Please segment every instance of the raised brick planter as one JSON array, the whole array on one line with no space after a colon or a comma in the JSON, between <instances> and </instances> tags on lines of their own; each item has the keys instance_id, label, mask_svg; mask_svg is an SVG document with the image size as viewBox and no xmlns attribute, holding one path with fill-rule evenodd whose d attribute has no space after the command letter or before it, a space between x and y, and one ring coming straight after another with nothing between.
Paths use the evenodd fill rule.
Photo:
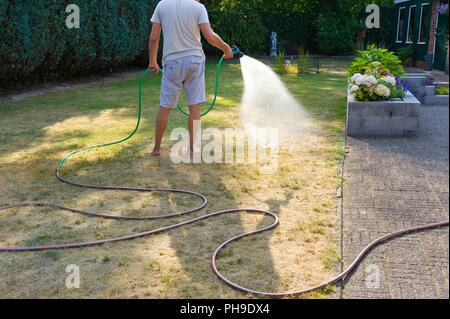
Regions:
<instances>
[{"instance_id":1,"label":"raised brick planter","mask_svg":"<svg viewBox=\"0 0 450 319\"><path fill-rule=\"evenodd\" d=\"M425 95L424 104L429 105L449 105L449 95L436 95L435 91L437 86L441 86L448 87L448 83L434 83L438 85L434 86L426 86L425 89L426 94Z\"/></svg>"},{"instance_id":2,"label":"raised brick planter","mask_svg":"<svg viewBox=\"0 0 450 319\"><path fill-rule=\"evenodd\" d=\"M363 102L354 101L353 97L348 92L347 101L346 132L347 136L414 136L418 134L420 123L420 111L421 103L408 91L406 95L402 101Z\"/></svg>"}]
</instances>

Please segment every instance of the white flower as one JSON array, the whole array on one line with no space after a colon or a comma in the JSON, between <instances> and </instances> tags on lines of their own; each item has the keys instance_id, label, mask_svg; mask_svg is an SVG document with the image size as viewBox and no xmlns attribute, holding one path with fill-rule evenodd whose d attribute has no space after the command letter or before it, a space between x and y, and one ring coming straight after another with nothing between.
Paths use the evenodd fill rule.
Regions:
<instances>
[{"instance_id":1,"label":"white flower","mask_svg":"<svg viewBox=\"0 0 450 319\"><path fill-rule=\"evenodd\" d=\"M350 90L350 92L357 92L355 91L359 90L359 86L357 85L351 85Z\"/></svg>"},{"instance_id":2,"label":"white flower","mask_svg":"<svg viewBox=\"0 0 450 319\"><path fill-rule=\"evenodd\" d=\"M375 88L374 91L377 95L384 97L388 97L390 96L390 92L389 88L382 84L378 84Z\"/></svg>"},{"instance_id":3,"label":"white flower","mask_svg":"<svg viewBox=\"0 0 450 319\"><path fill-rule=\"evenodd\" d=\"M369 87L373 86L373 85L377 84L377 78L376 80L375 76L371 75L369 76L365 76L367 77L366 82L367 80L367 84L365 84Z\"/></svg>"},{"instance_id":4,"label":"white flower","mask_svg":"<svg viewBox=\"0 0 450 319\"><path fill-rule=\"evenodd\" d=\"M377 84L377 82L376 78L372 75L369 76L365 75L364 76L358 77L355 82L358 85L364 85L368 87L370 87L376 84Z\"/></svg>"},{"instance_id":5,"label":"white flower","mask_svg":"<svg viewBox=\"0 0 450 319\"><path fill-rule=\"evenodd\" d=\"M366 83L365 78L367 77L365 76L361 76L355 79L357 80L353 81L358 85L365 85Z\"/></svg>"},{"instance_id":6,"label":"white flower","mask_svg":"<svg viewBox=\"0 0 450 319\"><path fill-rule=\"evenodd\" d=\"M355 74L351 77L351 81L354 82L356 82L357 79L363 76L361 75L363 74L357 73Z\"/></svg>"},{"instance_id":7,"label":"white flower","mask_svg":"<svg viewBox=\"0 0 450 319\"><path fill-rule=\"evenodd\" d=\"M390 76L387 76L380 79L380 80L384 81L392 85L393 86L397 85L396 84L396 80L395 78Z\"/></svg>"}]
</instances>

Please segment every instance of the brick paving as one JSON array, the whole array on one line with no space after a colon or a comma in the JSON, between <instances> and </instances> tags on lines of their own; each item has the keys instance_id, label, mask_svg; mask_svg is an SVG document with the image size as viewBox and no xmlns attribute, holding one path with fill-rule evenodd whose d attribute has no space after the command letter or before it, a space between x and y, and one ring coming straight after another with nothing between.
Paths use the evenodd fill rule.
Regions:
<instances>
[{"instance_id":1,"label":"brick paving","mask_svg":"<svg viewBox=\"0 0 450 319\"><path fill-rule=\"evenodd\" d=\"M418 137L405 137L387 138L375 137L347 138L347 147L349 151L344 161L344 172L342 222L342 258L344 269L349 265L366 245L377 238L394 231L410 227L449 220L449 106L423 106L421 112L421 129ZM353 274L344 281L342 288L342 298L391 298L395 299L416 298L449 298L449 228L445 227L438 229L425 231L402 236L375 247Z\"/></svg>"}]
</instances>

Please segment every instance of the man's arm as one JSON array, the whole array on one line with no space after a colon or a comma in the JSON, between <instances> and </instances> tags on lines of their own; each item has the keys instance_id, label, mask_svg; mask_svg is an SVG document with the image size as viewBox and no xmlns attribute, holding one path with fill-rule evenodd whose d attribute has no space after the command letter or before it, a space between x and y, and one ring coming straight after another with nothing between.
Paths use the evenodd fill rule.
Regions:
<instances>
[{"instance_id":1,"label":"man's arm","mask_svg":"<svg viewBox=\"0 0 450 319\"><path fill-rule=\"evenodd\" d=\"M149 66L148 68L157 73L159 73L159 66L157 62L157 55L159 46L161 30L162 30L161 24L159 23L154 22L152 28L149 41L149 50L150 60Z\"/></svg>"},{"instance_id":2,"label":"man's arm","mask_svg":"<svg viewBox=\"0 0 450 319\"><path fill-rule=\"evenodd\" d=\"M202 23L204 24L200 24L200 27L203 35L207 42L211 45L223 51L224 54L226 59L229 59L233 57L233 54L231 49L229 45L222 40L212 29L209 23Z\"/></svg>"}]
</instances>

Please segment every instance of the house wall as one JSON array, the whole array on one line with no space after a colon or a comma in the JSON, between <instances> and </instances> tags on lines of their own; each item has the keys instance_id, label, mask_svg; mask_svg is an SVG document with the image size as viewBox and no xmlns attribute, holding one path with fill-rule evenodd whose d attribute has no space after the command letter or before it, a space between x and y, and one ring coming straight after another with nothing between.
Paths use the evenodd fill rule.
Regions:
<instances>
[{"instance_id":1,"label":"house wall","mask_svg":"<svg viewBox=\"0 0 450 319\"><path fill-rule=\"evenodd\" d=\"M425 61L424 65L420 66L421 67L425 68L427 70L432 70L433 58L434 52L435 38L437 22L438 13L437 12L437 7L439 3L439 1L438 0L434 0L433 3L431 20L430 24L430 28L428 46L427 54L425 57Z\"/></svg>"},{"instance_id":2,"label":"house wall","mask_svg":"<svg viewBox=\"0 0 450 319\"><path fill-rule=\"evenodd\" d=\"M411 0L407 1L396 1L396 17L397 21L394 33L394 38L393 49L397 50L402 47L411 45L414 50L414 59L415 65L424 68L427 64L428 55L433 53L434 41L434 35L436 23L436 7L438 0ZM427 26L426 37L425 41L421 42L419 40L419 34L421 27L422 5L428 5L428 14L423 18L427 18L429 22ZM403 24L403 36L397 41L398 26L399 10L404 7L405 17ZM412 29L412 38L410 44L407 40L408 35L410 15L410 8L415 6L414 21L414 26Z\"/></svg>"}]
</instances>

